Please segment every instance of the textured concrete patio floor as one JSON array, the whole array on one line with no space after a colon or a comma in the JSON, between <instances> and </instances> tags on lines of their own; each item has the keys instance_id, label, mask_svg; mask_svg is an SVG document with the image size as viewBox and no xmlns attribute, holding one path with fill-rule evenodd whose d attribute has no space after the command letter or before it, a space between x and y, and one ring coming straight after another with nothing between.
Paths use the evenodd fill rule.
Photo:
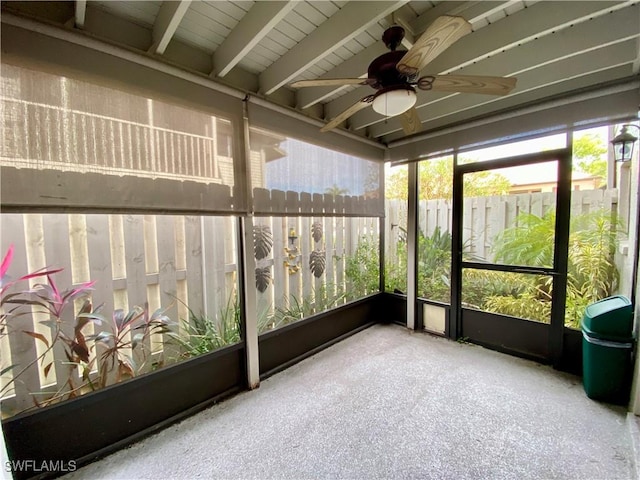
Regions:
<instances>
[{"instance_id":1,"label":"textured concrete patio floor","mask_svg":"<svg viewBox=\"0 0 640 480\"><path fill-rule=\"evenodd\" d=\"M374 326L262 382L260 389L238 395L64 478L140 478L222 478L226 479L327 478L436 478L440 479L535 478L615 479L632 477L631 442L624 409L595 402L585 396L579 379L544 366L474 346L411 332L399 326Z\"/></svg>"}]
</instances>

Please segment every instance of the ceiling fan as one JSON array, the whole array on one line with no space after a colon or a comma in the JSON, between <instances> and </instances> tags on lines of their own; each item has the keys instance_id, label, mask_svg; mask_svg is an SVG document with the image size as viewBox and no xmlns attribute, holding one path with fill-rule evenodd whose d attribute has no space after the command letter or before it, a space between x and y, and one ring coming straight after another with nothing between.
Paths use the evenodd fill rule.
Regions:
<instances>
[{"instance_id":1,"label":"ceiling fan","mask_svg":"<svg viewBox=\"0 0 640 480\"><path fill-rule=\"evenodd\" d=\"M420 71L445 50L462 37L471 32L471 25L463 17L449 16L441 16L436 19L408 51L396 50L404 37L404 28L395 25L387 29L382 36L382 40L390 51L374 59L369 66L367 78L348 78L305 80L294 82L290 86L297 87L358 85L368 85L377 90L374 94L366 96L328 122L320 131L325 132L332 129L357 112L371 105L374 111L388 117L399 116L405 133L410 134L421 130L421 121L414 106L417 99L415 87L422 90L499 95L506 95L514 88L517 80L512 77L501 77L458 75L428 75L419 77Z\"/></svg>"}]
</instances>

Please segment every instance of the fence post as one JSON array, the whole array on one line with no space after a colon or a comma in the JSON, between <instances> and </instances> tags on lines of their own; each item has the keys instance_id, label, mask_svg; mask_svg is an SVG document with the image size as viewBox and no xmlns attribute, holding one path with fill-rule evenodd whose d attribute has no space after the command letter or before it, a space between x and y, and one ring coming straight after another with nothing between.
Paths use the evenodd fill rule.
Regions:
<instances>
[{"instance_id":1,"label":"fence post","mask_svg":"<svg viewBox=\"0 0 640 480\"><path fill-rule=\"evenodd\" d=\"M108 215L88 214L86 218L87 232L87 248L89 259L90 278L96 282L92 296L94 306L102 304L106 316L112 316L114 309L114 277L112 265L116 260L112 254L111 229ZM101 344L96 346L94 354L99 357L105 353L107 347ZM109 377L108 384L115 383L116 371L108 372ZM104 367L98 366L98 372L103 373L99 370ZM108 328L105 324L102 328Z\"/></svg>"},{"instance_id":2,"label":"fence post","mask_svg":"<svg viewBox=\"0 0 640 480\"><path fill-rule=\"evenodd\" d=\"M186 258L185 262L186 270L187 296L187 304L189 309L197 313L201 313L206 316L207 315L205 298L206 290L206 276L203 270L204 266L204 261L203 257L205 254L203 236L203 217L191 216L186 216L184 224L185 252ZM190 321L188 317L184 320Z\"/></svg>"},{"instance_id":3,"label":"fence post","mask_svg":"<svg viewBox=\"0 0 640 480\"><path fill-rule=\"evenodd\" d=\"M174 216L159 215L155 217L156 222L157 266L160 303L159 308L165 309L165 313L170 319L174 319L179 322L178 315L178 287L176 263L176 224ZM161 347L166 360L179 357L180 353L176 344L171 341L171 337L166 333L162 335L163 342ZM176 325L170 328L174 333L178 333L179 329Z\"/></svg>"}]
</instances>

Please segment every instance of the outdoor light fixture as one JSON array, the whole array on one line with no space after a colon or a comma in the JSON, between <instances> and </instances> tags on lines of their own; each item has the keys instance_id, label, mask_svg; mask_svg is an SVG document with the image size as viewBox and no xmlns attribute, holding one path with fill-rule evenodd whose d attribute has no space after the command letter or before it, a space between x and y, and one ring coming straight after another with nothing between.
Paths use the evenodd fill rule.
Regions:
<instances>
[{"instance_id":1,"label":"outdoor light fixture","mask_svg":"<svg viewBox=\"0 0 640 480\"><path fill-rule=\"evenodd\" d=\"M372 107L375 112L388 117L395 116L405 112L414 106L417 100L416 92L412 87L408 89L403 87L404 88L394 89L381 93L373 100Z\"/></svg>"},{"instance_id":2,"label":"outdoor light fixture","mask_svg":"<svg viewBox=\"0 0 640 480\"><path fill-rule=\"evenodd\" d=\"M640 127L632 124L624 124L621 131L611 142L614 149L614 157L616 162L630 162L632 159L634 144L639 139L626 130L630 127L635 127L640 133ZM635 305L638 271L638 258L640 247L640 185L637 185L636 220L636 226L634 252L634 257L632 273L631 296L631 303Z\"/></svg>"},{"instance_id":3,"label":"outdoor light fixture","mask_svg":"<svg viewBox=\"0 0 640 480\"><path fill-rule=\"evenodd\" d=\"M624 124L621 131L611 142L614 149L614 157L616 162L627 162L631 161L633 152L634 145L637 139L634 135L627 131L628 127L634 127L640 131L640 127L630 124Z\"/></svg>"}]
</instances>

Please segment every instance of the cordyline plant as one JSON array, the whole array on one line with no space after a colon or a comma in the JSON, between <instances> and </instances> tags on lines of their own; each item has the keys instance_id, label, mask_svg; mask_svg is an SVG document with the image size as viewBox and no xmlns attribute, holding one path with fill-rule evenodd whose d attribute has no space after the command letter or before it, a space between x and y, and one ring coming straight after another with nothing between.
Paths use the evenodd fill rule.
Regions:
<instances>
[{"instance_id":1,"label":"cordyline plant","mask_svg":"<svg viewBox=\"0 0 640 480\"><path fill-rule=\"evenodd\" d=\"M7 273L13 258L14 250L14 246L11 244L0 266L0 339L8 334L8 319L17 316L25 312L20 312L22 304L19 297L25 292L11 292L13 287L30 279L42 277L60 272L61 269L52 270L42 269L14 280L9 277ZM1 376L5 372L0 372Z\"/></svg>"},{"instance_id":2,"label":"cordyline plant","mask_svg":"<svg viewBox=\"0 0 640 480\"><path fill-rule=\"evenodd\" d=\"M34 406L46 406L61 400L75 397L85 392L105 387L109 380L116 383L139 373L149 357L148 340L152 335L169 332L171 322L161 308L150 315L147 303L143 307L137 306L128 313L116 309L110 317L101 314L102 304L94 309L89 298L95 281L85 282L73 288L61 291L52 277L63 270L45 268L13 280L9 279L7 273L13 257L14 248L11 244L0 268L0 336L25 334L42 343L46 348L27 365L9 365L0 371L0 377L12 372L12 378L0 390L0 399L25 375L33 374L33 367L39 365L46 379L56 361L67 366L67 379L57 379L58 388L56 392L44 394L33 392ZM51 340L36 331L14 329L15 318L33 312L46 314L49 318L38 323L51 328ZM66 361L58 359L45 363L48 355L57 345L62 345ZM36 283L31 289L19 289L29 279L44 279L42 283ZM84 302L76 314L67 315L68 309L73 310L75 301L85 298ZM84 331L89 324L93 324L96 334L88 334ZM143 360L138 366L132 354L139 351L137 358ZM98 375L92 378L91 372L97 365ZM36 395L46 395L45 399L37 400ZM76 379L78 371L82 372L80 380ZM71 324L63 318L73 318Z\"/></svg>"}]
</instances>

